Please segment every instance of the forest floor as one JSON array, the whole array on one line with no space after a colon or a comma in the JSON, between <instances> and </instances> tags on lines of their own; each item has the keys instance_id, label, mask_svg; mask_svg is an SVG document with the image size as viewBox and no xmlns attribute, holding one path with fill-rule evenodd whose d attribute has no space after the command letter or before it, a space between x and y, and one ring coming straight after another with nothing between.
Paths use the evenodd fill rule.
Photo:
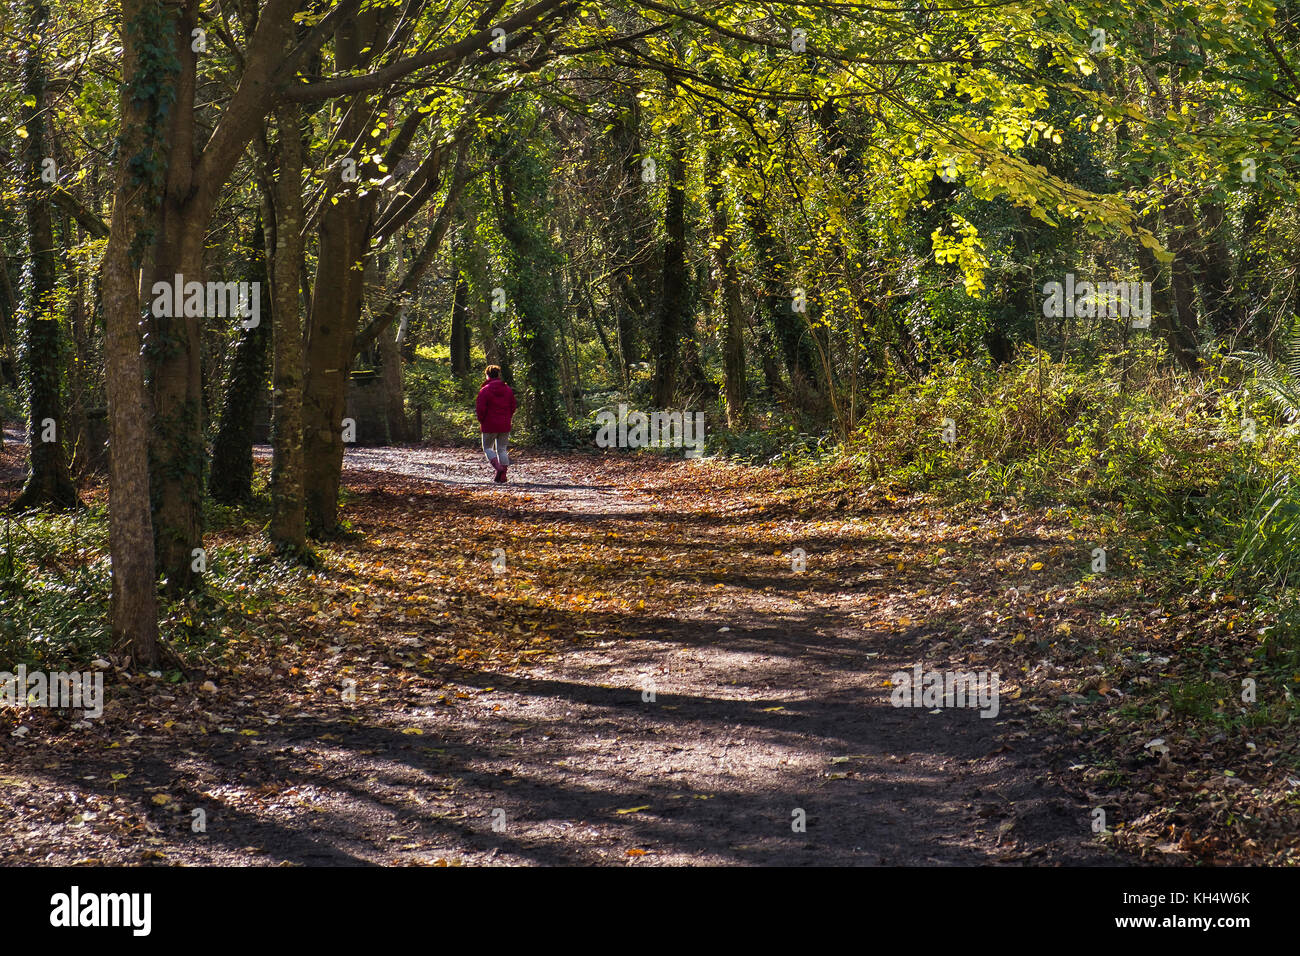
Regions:
<instances>
[{"instance_id":1,"label":"forest floor","mask_svg":"<svg viewBox=\"0 0 1300 956\"><path fill-rule=\"evenodd\" d=\"M1029 579L1029 559L1066 543L1069 527L1023 529L1026 520L993 510L955 524L917 499L806 509L790 502L777 471L638 457L520 453L503 487L471 449L351 449L346 464L348 535L331 543L308 591L290 594L256 633L230 634L224 667L178 685L113 667L105 716L90 722L34 710L0 719L0 864L133 863L302 865L655 864L1167 864L1212 858L1203 829L1153 819L1125 842L1094 835L1092 806L1110 807L1112 826L1172 800L1172 778L1107 788L1081 753L1082 718L1053 709L1062 692L1031 679L1020 627L1060 628L1058 610L1006 593L1009 580ZM918 663L928 670L1001 671L1000 710L893 708L889 677ZM1105 608L1065 608L1075 622ZM1010 579L1000 562L1020 555Z\"/></svg>"}]
</instances>

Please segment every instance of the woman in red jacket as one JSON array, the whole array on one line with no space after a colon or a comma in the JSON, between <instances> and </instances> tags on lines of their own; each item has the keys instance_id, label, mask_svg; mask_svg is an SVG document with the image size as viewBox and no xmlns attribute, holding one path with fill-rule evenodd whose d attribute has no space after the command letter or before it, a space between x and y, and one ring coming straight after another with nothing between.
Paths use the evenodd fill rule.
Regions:
<instances>
[{"instance_id":1,"label":"woman in red jacket","mask_svg":"<svg viewBox=\"0 0 1300 956\"><path fill-rule=\"evenodd\" d=\"M496 365L489 365L485 370L486 381L478 393L476 401L476 415L481 427L483 449L488 462L496 471L495 482L505 483L509 461L507 445L513 415L518 405L513 391L501 378L501 368Z\"/></svg>"}]
</instances>

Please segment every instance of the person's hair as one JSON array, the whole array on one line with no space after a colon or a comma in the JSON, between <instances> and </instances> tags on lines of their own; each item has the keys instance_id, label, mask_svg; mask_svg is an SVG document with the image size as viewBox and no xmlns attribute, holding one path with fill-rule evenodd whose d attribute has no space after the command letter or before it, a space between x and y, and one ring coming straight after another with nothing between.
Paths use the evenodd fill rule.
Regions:
<instances>
[{"instance_id":1,"label":"person's hair","mask_svg":"<svg viewBox=\"0 0 1300 956\"><path fill-rule=\"evenodd\" d=\"M499 379L502 371L498 365L488 365L485 370L485 376L489 379Z\"/></svg>"}]
</instances>

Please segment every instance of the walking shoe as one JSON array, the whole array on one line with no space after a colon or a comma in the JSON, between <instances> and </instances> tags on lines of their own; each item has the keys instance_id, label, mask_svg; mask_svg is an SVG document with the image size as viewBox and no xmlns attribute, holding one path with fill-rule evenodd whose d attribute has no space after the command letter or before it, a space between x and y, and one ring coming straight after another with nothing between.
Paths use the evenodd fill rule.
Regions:
<instances>
[{"instance_id":1,"label":"walking shoe","mask_svg":"<svg viewBox=\"0 0 1300 956\"><path fill-rule=\"evenodd\" d=\"M506 467L501 467L498 474L496 481L503 483L507 483L507 476L508 466Z\"/></svg>"}]
</instances>

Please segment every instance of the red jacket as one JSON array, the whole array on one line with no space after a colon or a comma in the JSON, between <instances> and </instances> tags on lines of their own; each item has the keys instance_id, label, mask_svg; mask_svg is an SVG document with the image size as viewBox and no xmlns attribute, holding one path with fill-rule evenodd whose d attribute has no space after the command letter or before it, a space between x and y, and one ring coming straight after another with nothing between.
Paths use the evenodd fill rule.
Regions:
<instances>
[{"instance_id":1,"label":"red jacket","mask_svg":"<svg viewBox=\"0 0 1300 956\"><path fill-rule=\"evenodd\" d=\"M482 387L478 393L476 401L476 414L483 433L502 433L511 431L511 419L517 407L517 401L512 389L501 379L489 379Z\"/></svg>"}]
</instances>

